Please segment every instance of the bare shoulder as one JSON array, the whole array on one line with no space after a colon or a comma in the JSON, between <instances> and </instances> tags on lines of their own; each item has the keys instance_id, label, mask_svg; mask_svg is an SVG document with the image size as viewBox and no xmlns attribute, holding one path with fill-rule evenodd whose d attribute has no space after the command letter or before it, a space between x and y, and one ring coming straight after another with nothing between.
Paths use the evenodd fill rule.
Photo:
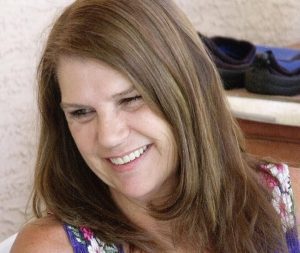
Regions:
<instances>
[{"instance_id":1,"label":"bare shoulder","mask_svg":"<svg viewBox=\"0 0 300 253\"><path fill-rule=\"evenodd\" d=\"M21 231L19 232L11 250L11 253L37 253L41 252L46 253L56 253L60 252L65 253L72 253L73 251L66 234L62 225L58 220L53 217L44 217L31 222L25 225Z\"/></svg>"},{"instance_id":2,"label":"bare shoulder","mask_svg":"<svg viewBox=\"0 0 300 253\"><path fill-rule=\"evenodd\" d=\"M296 213L297 225L300 226L300 168L290 167L289 168L290 173L292 188L295 201Z\"/></svg>"}]
</instances>

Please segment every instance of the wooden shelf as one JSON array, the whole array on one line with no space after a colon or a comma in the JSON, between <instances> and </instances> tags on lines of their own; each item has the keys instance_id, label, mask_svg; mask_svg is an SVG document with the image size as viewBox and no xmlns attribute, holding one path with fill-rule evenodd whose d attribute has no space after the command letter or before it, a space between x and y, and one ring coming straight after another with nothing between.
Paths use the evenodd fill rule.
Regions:
<instances>
[{"instance_id":1,"label":"wooden shelf","mask_svg":"<svg viewBox=\"0 0 300 253\"><path fill-rule=\"evenodd\" d=\"M300 123L300 95L293 97L271 96L259 95L250 93L241 88L237 90L226 91L227 97L231 97L238 98L241 102L241 104L231 104L231 108L238 121L239 124L246 137L246 147L248 152L260 157L271 158L275 160L288 163L294 166L300 167L300 126L298 120ZM272 101L281 102L291 104L293 105L293 111L296 107L296 114L294 114L288 110L276 111L276 115L266 115L267 107ZM265 108L264 106L259 110L255 110L255 115L248 112L244 113L243 108L243 102L247 101L246 106L251 107L251 102L256 100L254 99L259 99L266 103ZM279 118L284 116L291 116L291 126L288 121L284 124L277 123L284 119ZM233 105L236 106L234 109Z\"/></svg>"},{"instance_id":2,"label":"wooden shelf","mask_svg":"<svg viewBox=\"0 0 300 253\"><path fill-rule=\"evenodd\" d=\"M246 137L246 147L248 152L257 156L262 157L271 158L278 161L285 162L289 163L294 166L300 166L300 127L295 127L265 123L258 122L238 119L239 124Z\"/></svg>"},{"instance_id":3,"label":"wooden shelf","mask_svg":"<svg viewBox=\"0 0 300 253\"><path fill-rule=\"evenodd\" d=\"M234 89L232 90L227 90L226 93L233 113L236 117L240 126L246 137L246 147L248 152L261 157L271 158L280 162L286 162L293 166L300 167L300 94L296 96L277 96L263 95L251 93L243 89ZM297 43L289 47L291 48L300 49L300 43ZM250 112L248 107L254 106L257 102L258 107L255 108ZM268 110L273 106L273 110Z\"/></svg>"}]
</instances>

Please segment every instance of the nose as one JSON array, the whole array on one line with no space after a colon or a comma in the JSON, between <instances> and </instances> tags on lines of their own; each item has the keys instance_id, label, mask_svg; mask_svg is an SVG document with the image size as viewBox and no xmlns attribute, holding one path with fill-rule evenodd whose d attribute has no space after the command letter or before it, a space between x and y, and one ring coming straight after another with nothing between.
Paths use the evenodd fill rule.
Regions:
<instances>
[{"instance_id":1,"label":"nose","mask_svg":"<svg viewBox=\"0 0 300 253\"><path fill-rule=\"evenodd\" d=\"M97 123L98 124L97 129L97 136L99 145L103 148L110 149L117 147L124 143L127 139L130 131L126 118L121 115L117 113L105 113L107 114L102 114L102 116L98 118Z\"/></svg>"}]
</instances>

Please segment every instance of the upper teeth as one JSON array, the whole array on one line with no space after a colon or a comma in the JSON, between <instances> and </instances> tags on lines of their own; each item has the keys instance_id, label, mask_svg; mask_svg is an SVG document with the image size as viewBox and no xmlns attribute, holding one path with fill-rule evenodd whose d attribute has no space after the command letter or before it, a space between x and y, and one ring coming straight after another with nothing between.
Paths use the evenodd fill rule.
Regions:
<instances>
[{"instance_id":1,"label":"upper teeth","mask_svg":"<svg viewBox=\"0 0 300 253\"><path fill-rule=\"evenodd\" d=\"M141 148L132 152L129 154L122 157L114 158L110 158L110 160L113 164L120 165L127 163L134 160L142 155L147 148L147 146L145 146Z\"/></svg>"}]
</instances>

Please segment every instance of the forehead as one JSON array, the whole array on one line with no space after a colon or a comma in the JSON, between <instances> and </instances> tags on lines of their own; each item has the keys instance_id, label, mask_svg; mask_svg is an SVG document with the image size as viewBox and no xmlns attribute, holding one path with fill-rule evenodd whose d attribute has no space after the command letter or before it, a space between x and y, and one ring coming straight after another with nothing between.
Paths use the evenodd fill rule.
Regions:
<instances>
[{"instance_id":1,"label":"forehead","mask_svg":"<svg viewBox=\"0 0 300 253\"><path fill-rule=\"evenodd\" d=\"M127 78L120 72L111 67L107 64L98 60L88 58L84 58L69 56L64 56L59 58L57 70L58 81L62 96L63 99L72 96L82 97L85 96L92 97L101 95L101 97L111 96L116 93L119 93L132 87L133 85L128 78Z\"/></svg>"},{"instance_id":2,"label":"forehead","mask_svg":"<svg viewBox=\"0 0 300 253\"><path fill-rule=\"evenodd\" d=\"M98 78L105 80L114 79L118 80L119 79L126 79L124 75L110 66L106 63L102 61L90 58L86 58L77 56L62 56L58 58L57 71L58 80L62 82L77 79L83 80L88 79L90 80Z\"/></svg>"}]
</instances>

